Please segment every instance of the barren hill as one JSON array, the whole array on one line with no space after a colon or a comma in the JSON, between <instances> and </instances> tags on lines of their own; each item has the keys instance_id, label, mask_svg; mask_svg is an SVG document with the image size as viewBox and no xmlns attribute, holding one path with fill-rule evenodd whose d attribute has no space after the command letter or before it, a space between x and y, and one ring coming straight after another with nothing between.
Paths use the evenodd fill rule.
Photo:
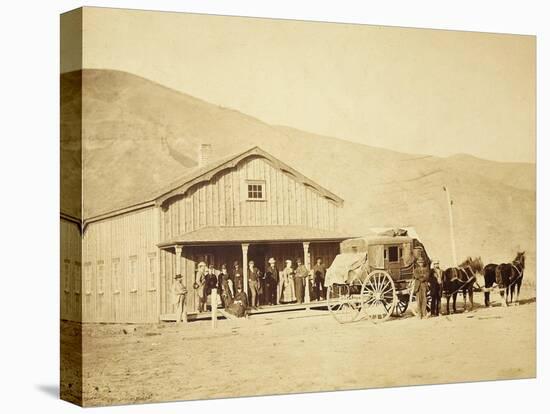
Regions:
<instances>
[{"instance_id":1,"label":"barren hill","mask_svg":"<svg viewBox=\"0 0 550 414\"><path fill-rule=\"evenodd\" d=\"M459 155L443 158L419 154L406 154L268 124L239 112L214 105L131 74L107 70L84 70L82 74L83 95L82 100L84 150L83 154L84 218L123 206L133 200L145 197L175 180L196 164L196 154L199 143L212 143L214 157L220 157L258 145L345 199L341 228L359 235L369 227L413 225L417 228L432 256L440 258L444 266L450 264L448 219L443 186L448 186L453 196L458 256L481 255L485 261L509 261L518 249L527 250L529 265L534 276L535 236L535 164L503 163L479 159L468 155ZM72 113L78 105L73 101L79 97L67 92L76 88L80 74L73 72L62 75L62 113ZM74 122L66 116L61 130L66 144L80 132L75 118ZM61 148L66 160L74 160L74 150L65 145ZM66 203L65 209L76 214L76 207Z\"/></svg>"}]
</instances>

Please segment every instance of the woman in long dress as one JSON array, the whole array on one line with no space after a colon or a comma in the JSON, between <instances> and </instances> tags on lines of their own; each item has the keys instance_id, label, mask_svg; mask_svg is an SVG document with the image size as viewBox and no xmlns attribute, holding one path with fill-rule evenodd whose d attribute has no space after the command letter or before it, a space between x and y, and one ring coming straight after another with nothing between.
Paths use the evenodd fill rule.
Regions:
<instances>
[{"instance_id":1,"label":"woman in long dress","mask_svg":"<svg viewBox=\"0 0 550 414\"><path fill-rule=\"evenodd\" d=\"M294 270L292 267L292 260L286 260L286 266L282 272L282 278L281 283L282 285L280 303L287 303L292 302L296 300L294 284Z\"/></svg>"}]
</instances>

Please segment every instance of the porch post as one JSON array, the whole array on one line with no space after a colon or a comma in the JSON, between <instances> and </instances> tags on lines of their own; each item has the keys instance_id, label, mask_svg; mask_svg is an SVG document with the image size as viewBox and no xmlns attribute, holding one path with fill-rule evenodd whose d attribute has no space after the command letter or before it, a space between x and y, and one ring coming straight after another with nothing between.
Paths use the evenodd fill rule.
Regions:
<instances>
[{"instance_id":1,"label":"porch post","mask_svg":"<svg viewBox=\"0 0 550 414\"><path fill-rule=\"evenodd\" d=\"M176 274L181 274L181 262L182 250L182 246L178 245L176 245L175 248L175 257L176 255L175 262L175 270Z\"/></svg>"},{"instance_id":2,"label":"porch post","mask_svg":"<svg viewBox=\"0 0 550 414\"><path fill-rule=\"evenodd\" d=\"M308 270L312 270L310 268L310 261L309 248L310 242L303 242L304 258L304 264ZM309 287L310 282L309 279L309 274L305 281L305 288L304 297L305 303L309 303L311 300L310 296Z\"/></svg>"},{"instance_id":3,"label":"porch post","mask_svg":"<svg viewBox=\"0 0 550 414\"><path fill-rule=\"evenodd\" d=\"M248 258L247 256L249 244L245 243L241 243L242 251L242 256L243 264L242 268L243 274L243 293L244 291L247 296L248 294Z\"/></svg>"},{"instance_id":4,"label":"porch post","mask_svg":"<svg viewBox=\"0 0 550 414\"><path fill-rule=\"evenodd\" d=\"M181 309L179 308L176 309L176 322L180 322L182 320L186 323L188 322L187 313L187 295L184 296L183 302L183 306ZM175 245L175 274L181 274L181 267L182 245ZM187 287L187 280L185 279L184 285Z\"/></svg>"}]
</instances>

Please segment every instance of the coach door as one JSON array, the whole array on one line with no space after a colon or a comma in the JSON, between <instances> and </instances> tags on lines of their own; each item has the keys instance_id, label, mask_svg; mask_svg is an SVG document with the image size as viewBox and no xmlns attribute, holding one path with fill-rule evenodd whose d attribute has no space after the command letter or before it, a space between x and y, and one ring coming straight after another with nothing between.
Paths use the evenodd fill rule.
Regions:
<instances>
[{"instance_id":1,"label":"coach door","mask_svg":"<svg viewBox=\"0 0 550 414\"><path fill-rule=\"evenodd\" d=\"M403 250L401 245L389 245L385 247L385 258L386 268L392 277L395 279L399 278L400 272L402 265L402 260Z\"/></svg>"}]
</instances>

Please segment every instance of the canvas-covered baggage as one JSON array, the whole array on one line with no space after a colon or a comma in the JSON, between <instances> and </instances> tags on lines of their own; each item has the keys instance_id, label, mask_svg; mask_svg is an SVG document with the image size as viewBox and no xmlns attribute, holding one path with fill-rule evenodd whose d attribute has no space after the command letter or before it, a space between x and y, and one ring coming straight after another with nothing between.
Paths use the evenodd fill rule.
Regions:
<instances>
[{"instance_id":1,"label":"canvas-covered baggage","mask_svg":"<svg viewBox=\"0 0 550 414\"><path fill-rule=\"evenodd\" d=\"M366 263L367 255L363 252L359 253L343 253L336 256L332 264L327 270L325 278L325 286L329 286L334 283L341 284L350 282L359 275L357 273L361 272L361 267Z\"/></svg>"}]
</instances>

